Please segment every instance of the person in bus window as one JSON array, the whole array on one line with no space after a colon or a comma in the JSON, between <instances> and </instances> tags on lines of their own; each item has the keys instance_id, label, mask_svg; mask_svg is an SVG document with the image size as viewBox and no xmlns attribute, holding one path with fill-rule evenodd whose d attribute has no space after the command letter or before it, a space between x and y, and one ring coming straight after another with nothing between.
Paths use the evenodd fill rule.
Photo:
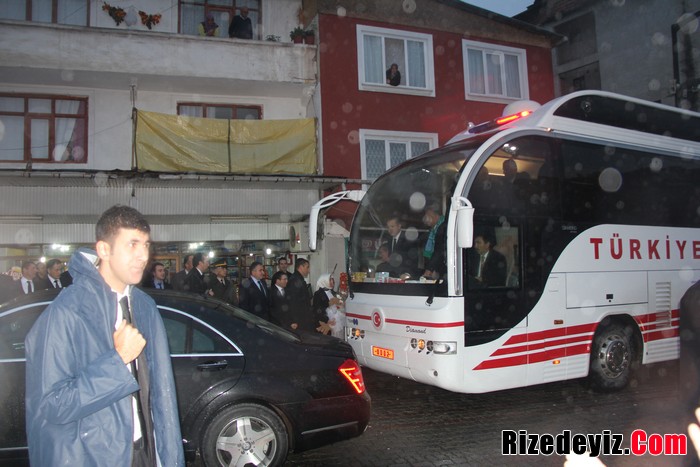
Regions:
<instances>
[{"instance_id":1,"label":"person in bus window","mask_svg":"<svg viewBox=\"0 0 700 467\"><path fill-rule=\"evenodd\" d=\"M423 222L429 229L423 248L423 253L425 264L425 268L423 276L428 278L437 279L447 272L446 263L446 228L445 217L439 213L439 209L435 206L430 206L424 211Z\"/></svg>"},{"instance_id":2,"label":"person in bus window","mask_svg":"<svg viewBox=\"0 0 700 467\"><path fill-rule=\"evenodd\" d=\"M491 235L486 233L476 233L474 240L474 246L470 263L470 285L475 288L484 287L505 287L507 271L507 265L505 256L493 248L496 244L495 238Z\"/></svg>"},{"instance_id":3,"label":"person in bus window","mask_svg":"<svg viewBox=\"0 0 700 467\"><path fill-rule=\"evenodd\" d=\"M407 233L403 228L402 224L398 216L392 216L386 222L386 227L389 238L383 245L387 247L391 269L385 269L390 272L392 277L398 277L403 274L415 275L421 273L418 269L418 260L419 252L415 241L417 238L417 233L414 234L413 238L409 238L411 232Z\"/></svg>"}]
</instances>

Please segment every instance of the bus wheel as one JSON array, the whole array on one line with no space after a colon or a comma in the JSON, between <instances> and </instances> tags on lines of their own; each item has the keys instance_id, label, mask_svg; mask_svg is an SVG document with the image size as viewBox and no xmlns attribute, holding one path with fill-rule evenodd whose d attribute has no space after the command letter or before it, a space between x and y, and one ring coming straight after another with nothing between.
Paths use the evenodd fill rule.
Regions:
<instances>
[{"instance_id":1,"label":"bus wheel","mask_svg":"<svg viewBox=\"0 0 700 467\"><path fill-rule=\"evenodd\" d=\"M594 337L592 345L589 378L594 389L605 391L613 391L622 389L629 383L632 365L634 360L632 340L632 332L629 327L618 324L611 324L599 330Z\"/></svg>"}]
</instances>

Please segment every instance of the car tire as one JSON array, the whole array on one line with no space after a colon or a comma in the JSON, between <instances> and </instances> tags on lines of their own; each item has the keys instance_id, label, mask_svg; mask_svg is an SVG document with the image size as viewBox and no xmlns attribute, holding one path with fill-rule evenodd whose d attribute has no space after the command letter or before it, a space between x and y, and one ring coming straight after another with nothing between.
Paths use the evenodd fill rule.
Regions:
<instances>
[{"instance_id":1,"label":"car tire","mask_svg":"<svg viewBox=\"0 0 700 467\"><path fill-rule=\"evenodd\" d=\"M287 456L289 445L287 430L285 424L275 412L261 405L246 403L225 408L210 422L204 432L201 446L202 456L205 466L214 467L234 465L241 466L278 466L283 464Z\"/></svg>"},{"instance_id":2,"label":"car tire","mask_svg":"<svg viewBox=\"0 0 700 467\"><path fill-rule=\"evenodd\" d=\"M636 359L631 327L618 324L611 324L603 327L598 330L593 340L591 352L589 379L593 389L609 392L623 389L629 383L633 365Z\"/></svg>"}]
</instances>

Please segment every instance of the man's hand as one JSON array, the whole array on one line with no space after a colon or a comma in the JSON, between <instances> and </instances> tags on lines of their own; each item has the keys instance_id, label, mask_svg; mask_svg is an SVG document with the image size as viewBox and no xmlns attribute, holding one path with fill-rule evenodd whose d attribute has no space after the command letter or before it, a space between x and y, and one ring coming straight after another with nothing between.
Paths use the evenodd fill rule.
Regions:
<instances>
[{"instance_id":1,"label":"man's hand","mask_svg":"<svg viewBox=\"0 0 700 467\"><path fill-rule=\"evenodd\" d=\"M318 321L319 325L320 326L315 329L319 332L323 334L328 335L331 333L331 328L328 323L322 322L323 321Z\"/></svg>"},{"instance_id":2,"label":"man's hand","mask_svg":"<svg viewBox=\"0 0 700 467\"><path fill-rule=\"evenodd\" d=\"M133 325L129 324L123 319L113 336L115 348L125 364L129 364L138 357L146 345L146 341L139 331Z\"/></svg>"}]
</instances>

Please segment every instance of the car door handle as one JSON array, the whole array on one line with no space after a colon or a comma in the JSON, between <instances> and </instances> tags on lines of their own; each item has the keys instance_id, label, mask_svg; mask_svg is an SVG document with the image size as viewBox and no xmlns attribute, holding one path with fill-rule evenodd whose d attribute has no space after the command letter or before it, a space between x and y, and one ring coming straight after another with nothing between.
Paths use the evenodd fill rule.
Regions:
<instances>
[{"instance_id":1,"label":"car door handle","mask_svg":"<svg viewBox=\"0 0 700 467\"><path fill-rule=\"evenodd\" d=\"M226 368L228 365L227 359L214 362L208 362L197 365L197 368L201 371L217 371Z\"/></svg>"}]
</instances>

